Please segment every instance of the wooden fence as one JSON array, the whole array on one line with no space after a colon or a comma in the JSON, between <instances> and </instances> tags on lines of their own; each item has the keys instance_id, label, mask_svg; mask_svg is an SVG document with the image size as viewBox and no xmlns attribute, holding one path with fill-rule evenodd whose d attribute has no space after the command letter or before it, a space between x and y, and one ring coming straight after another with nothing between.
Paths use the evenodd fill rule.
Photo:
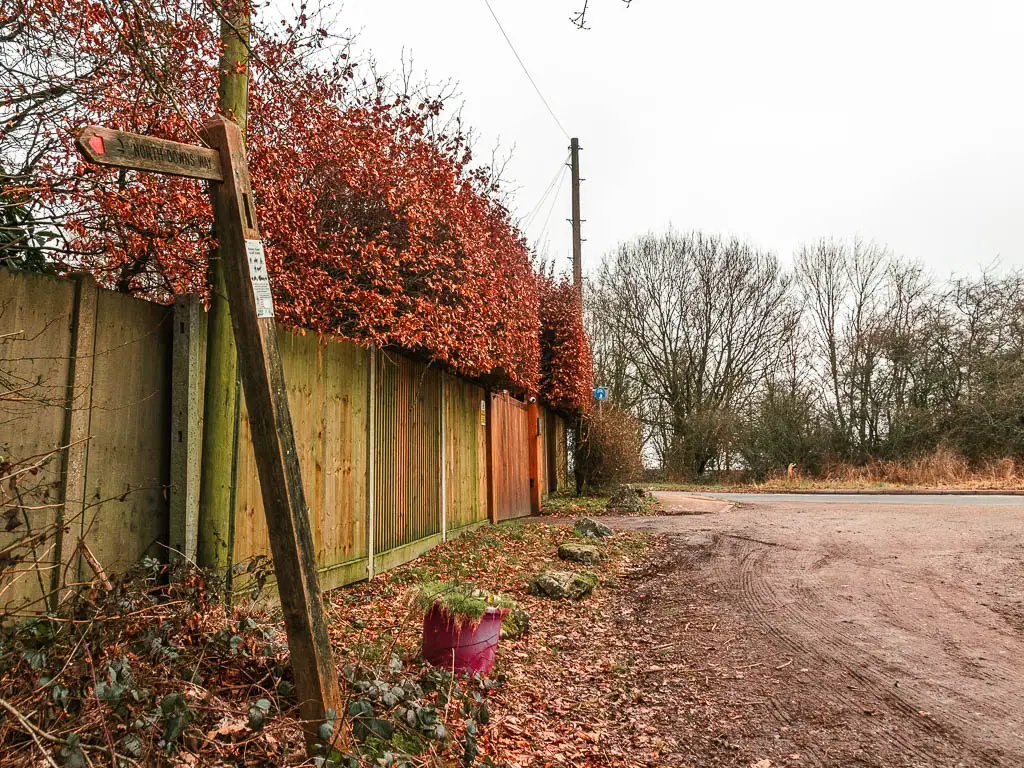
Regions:
<instances>
[{"instance_id":1,"label":"wooden fence","mask_svg":"<svg viewBox=\"0 0 1024 768\"><path fill-rule=\"evenodd\" d=\"M223 560L239 589L250 566L271 556L243 396L233 517L218 524L199 517L199 452L202 444L205 314L196 299L183 297L171 308L100 289L90 277L68 280L0 269L0 454L18 461L35 457L38 465L17 504L34 508L30 523L37 531L49 525L63 532L31 555L38 568L5 557L6 548L26 534L22 525L0 533L0 609L39 608L39 599L59 586L92 579L85 548L110 572L122 571L144 556L194 560L201 535L223 544ZM396 354L281 327L281 353L323 588L353 582L414 558L436 543L480 524L530 514L532 488L544 495L565 484L565 421L561 416Z\"/></svg>"},{"instance_id":2,"label":"wooden fence","mask_svg":"<svg viewBox=\"0 0 1024 768\"><path fill-rule=\"evenodd\" d=\"M532 513L530 493L530 465L531 427L527 405L505 394L494 394L491 398L493 477L494 504L498 521L528 516Z\"/></svg>"}]
</instances>

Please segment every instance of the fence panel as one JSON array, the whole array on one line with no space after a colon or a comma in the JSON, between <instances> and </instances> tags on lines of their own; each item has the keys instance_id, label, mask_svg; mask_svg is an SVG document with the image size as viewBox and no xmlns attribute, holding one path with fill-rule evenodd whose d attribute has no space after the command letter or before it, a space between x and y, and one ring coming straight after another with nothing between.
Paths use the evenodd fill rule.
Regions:
<instances>
[{"instance_id":1,"label":"fence panel","mask_svg":"<svg viewBox=\"0 0 1024 768\"><path fill-rule=\"evenodd\" d=\"M485 394L483 389L466 381L450 376L444 376L446 504L447 527L449 531L454 531L486 519L486 475L481 493L481 474L486 471L485 438L485 428L480 415L480 403Z\"/></svg>"},{"instance_id":2,"label":"fence panel","mask_svg":"<svg viewBox=\"0 0 1024 768\"><path fill-rule=\"evenodd\" d=\"M0 422L2 453L16 462L34 456L40 472L26 477L19 486L20 504L34 508L28 521L15 507L11 530L0 534L0 547L26 534L29 523L36 534L50 529L51 535L31 552L13 552L27 557L21 564L40 562L39 569L19 568L15 561L1 580L3 609L16 611L29 604L39 610L38 597L66 583L92 579L93 573L78 551L82 540L106 570L124 571L144 555L166 556L168 511L165 493L169 472L171 311L165 307L98 288L92 278L63 279L0 269L0 381L3 412Z\"/></svg>"},{"instance_id":3,"label":"fence panel","mask_svg":"<svg viewBox=\"0 0 1024 768\"><path fill-rule=\"evenodd\" d=\"M28 514L33 531L52 530L57 523L62 499L61 475L66 456L59 450L65 443L65 421L71 408L89 410L89 389L75 389L69 384L76 284L39 275L0 270L0 430L0 452L6 460L38 466L37 474L24 477L20 482L21 504L41 508ZM61 559L52 540L10 552L10 561L0 572L0 610L17 611L25 607L41 608L38 602L49 589ZM7 514L0 528L0 548L5 549L28 533L24 514L17 514L8 531ZM83 498L76 500L80 516Z\"/></svg>"},{"instance_id":4,"label":"fence panel","mask_svg":"<svg viewBox=\"0 0 1024 768\"><path fill-rule=\"evenodd\" d=\"M494 464L492 468L498 519L504 520L531 515L530 488L530 467L529 450L531 442L528 407L507 394L493 396L492 412L494 416Z\"/></svg>"},{"instance_id":5,"label":"fence panel","mask_svg":"<svg viewBox=\"0 0 1024 768\"><path fill-rule=\"evenodd\" d=\"M375 529L375 553L382 553L440 533L440 399L441 373L437 370L395 355L378 354L376 406L375 489L374 521Z\"/></svg>"},{"instance_id":6,"label":"fence panel","mask_svg":"<svg viewBox=\"0 0 1024 768\"><path fill-rule=\"evenodd\" d=\"M353 344L326 339L315 334L303 334L281 327L279 339L291 414L322 585L325 589L352 581L354 576L365 575L366 541L366 439L368 427L366 403L368 351ZM270 546L244 397L241 410L232 562L239 563L260 555L270 557Z\"/></svg>"},{"instance_id":7,"label":"fence panel","mask_svg":"<svg viewBox=\"0 0 1024 768\"><path fill-rule=\"evenodd\" d=\"M169 482L171 389L170 384L172 309L103 289L98 294L88 455L85 479L87 509L83 519L80 534L103 566L119 573L147 554L165 561L168 526L167 486ZM84 560L79 558L79 578L84 581L93 577Z\"/></svg>"}]
</instances>

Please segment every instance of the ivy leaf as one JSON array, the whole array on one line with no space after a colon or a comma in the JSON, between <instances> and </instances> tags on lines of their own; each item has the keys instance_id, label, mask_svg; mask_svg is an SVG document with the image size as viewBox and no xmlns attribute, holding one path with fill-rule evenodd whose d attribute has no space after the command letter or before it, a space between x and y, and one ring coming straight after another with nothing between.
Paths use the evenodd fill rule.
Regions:
<instances>
[{"instance_id":1,"label":"ivy leaf","mask_svg":"<svg viewBox=\"0 0 1024 768\"><path fill-rule=\"evenodd\" d=\"M163 738L167 745L168 752L170 752L173 745L191 722L195 719L195 714L189 707L185 697L181 692L167 695L160 703L160 715L164 725Z\"/></svg>"},{"instance_id":2,"label":"ivy leaf","mask_svg":"<svg viewBox=\"0 0 1024 768\"><path fill-rule=\"evenodd\" d=\"M250 708L248 724L249 729L255 731L261 730L264 726L272 705L269 700L262 698L255 702L254 706Z\"/></svg>"}]
</instances>

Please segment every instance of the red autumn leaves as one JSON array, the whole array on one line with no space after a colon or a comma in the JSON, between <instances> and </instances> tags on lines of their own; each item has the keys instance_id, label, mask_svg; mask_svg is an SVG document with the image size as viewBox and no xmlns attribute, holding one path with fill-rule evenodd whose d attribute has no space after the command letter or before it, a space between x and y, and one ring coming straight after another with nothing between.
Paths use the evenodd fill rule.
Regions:
<instances>
[{"instance_id":1,"label":"red autumn leaves","mask_svg":"<svg viewBox=\"0 0 1024 768\"><path fill-rule=\"evenodd\" d=\"M540 297L541 338L541 390L549 403L565 410L579 412L586 411L592 401L593 373L591 350L584 328L582 307L579 295L569 280L549 277L542 274L537 277Z\"/></svg>"},{"instance_id":2,"label":"red autumn leaves","mask_svg":"<svg viewBox=\"0 0 1024 768\"><path fill-rule=\"evenodd\" d=\"M277 307L283 319L297 326L425 355L467 376L496 376L510 387L543 396L562 408L577 409L589 402L591 361L578 304L571 286L537 275L524 241L484 169L473 169L467 140L457 122L444 124L441 101L391 94L380 80L364 81L344 56L327 55L318 31L300 27L280 38L253 29L248 140L250 167ZM214 11L200 3L171 2L141 18L134 4L30 0L28 22L51 25L46 56L68 59L68 98L39 118L42 130L60 140L35 167L47 205L58 211L68 239L63 259L69 269L88 269L109 287L159 300L187 291L204 292L212 224L205 190L195 181L87 168L73 155L71 133L88 122L196 143L195 129L215 110L217 42Z\"/></svg>"}]
</instances>

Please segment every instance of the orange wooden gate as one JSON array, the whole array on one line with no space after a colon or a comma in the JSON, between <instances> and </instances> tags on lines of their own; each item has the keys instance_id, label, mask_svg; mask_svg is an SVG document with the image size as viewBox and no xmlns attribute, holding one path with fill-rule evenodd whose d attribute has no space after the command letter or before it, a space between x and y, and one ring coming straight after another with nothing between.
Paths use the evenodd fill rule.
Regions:
<instances>
[{"instance_id":1,"label":"orange wooden gate","mask_svg":"<svg viewBox=\"0 0 1024 768\"><path fill-rule=\"evenodd\" d=\"M492 464L493 502L495 506L497 520L506 520L531 515L530 486L530 465L529 454L530 438L528 408L525 404L505 394L491 396Z\"/></svg>"}]
</instances>

